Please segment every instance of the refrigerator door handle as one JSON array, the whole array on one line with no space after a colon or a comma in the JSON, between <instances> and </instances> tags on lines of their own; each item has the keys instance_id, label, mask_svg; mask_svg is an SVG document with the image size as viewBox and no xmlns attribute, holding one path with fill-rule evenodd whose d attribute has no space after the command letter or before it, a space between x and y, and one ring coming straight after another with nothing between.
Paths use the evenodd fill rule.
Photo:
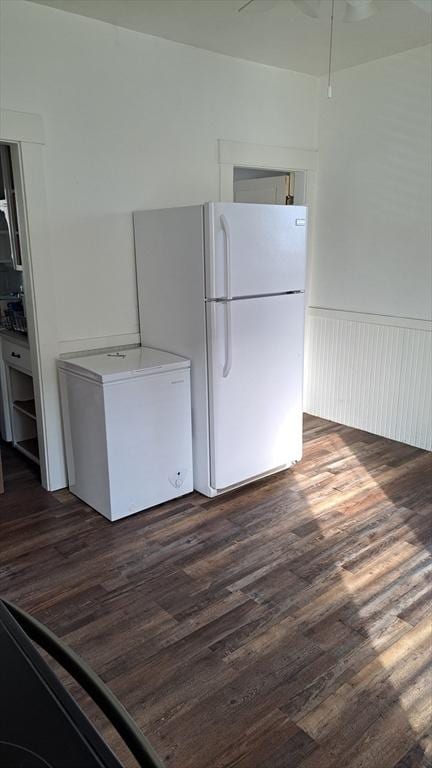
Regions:
<instances>
[{"instance_id":1,"label":"refrigerator door handle","mask_svg":"<svg viewBox=\"0 0 432 768\"><path fill-rule=\"evenodd\" d=\"M226 299L232 299L231 290L231 241L229 224L227 219L225 215L221 213L220 220L221 227L224 233L226 246L225 251L225 279Z\"/></svg>"},{"instance_id":2,"label":"refrigerator door handle","mask_svg":"<svg viewBox=\"0 0 432 768\"><path fill-rule=\"evenodd\" d=\"M231 301L224 301L225 315L225 363L223 369L223 376L224 378L228 377L231 369L232 363L232 344L231 321Z\"/></svg>"}]
</instances>

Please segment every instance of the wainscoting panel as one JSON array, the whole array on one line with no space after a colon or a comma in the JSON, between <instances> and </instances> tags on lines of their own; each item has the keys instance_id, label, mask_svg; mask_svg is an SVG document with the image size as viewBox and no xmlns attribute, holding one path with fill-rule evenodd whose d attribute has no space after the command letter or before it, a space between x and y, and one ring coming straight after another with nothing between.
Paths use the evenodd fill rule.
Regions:
<instances>
[{"instance_id":1,"label":"wainscoting panel","mask_svg":"<svg viewBox=\"0 0 432 768\"><path fill-rule=\"evenodd\" d=\"M311 307L308 311L306 327L305 378L305 412L432 451L432 429L431 406L432 380L432 325L425 321L347 312Z\"/></svg>"}]
</instances>

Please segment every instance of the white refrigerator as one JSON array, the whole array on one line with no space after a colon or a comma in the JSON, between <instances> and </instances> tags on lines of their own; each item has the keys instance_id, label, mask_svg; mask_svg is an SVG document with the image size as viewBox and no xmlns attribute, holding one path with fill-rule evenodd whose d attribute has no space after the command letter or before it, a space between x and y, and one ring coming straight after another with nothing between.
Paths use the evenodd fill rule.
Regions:
<instances>
[{"instance_id":1,"label":"white refrigerator","mask_svg":"<svg viewBox=\"0 0 432 768\"><path fill-rule=\"evenodd\" d=\"M260 477L288 467L302 457L302 410L304 311L307 216L306 207L224 203L208 203L189 207L134 212L134 223L141 342L191 359L192 415L195 489L208 496L213 496Z\"/></svg>"}]
</instances>

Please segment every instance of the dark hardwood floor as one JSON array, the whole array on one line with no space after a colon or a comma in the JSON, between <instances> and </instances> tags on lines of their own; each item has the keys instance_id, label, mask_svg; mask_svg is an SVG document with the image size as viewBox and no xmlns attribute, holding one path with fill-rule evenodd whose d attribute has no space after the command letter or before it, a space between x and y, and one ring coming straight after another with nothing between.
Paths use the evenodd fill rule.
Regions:
<instances>
[{"instance_id":1,"label":"dark hardwood floor","mask_svg":"<svg viewBox=\"0 0 432 768\"><path fill-rule=\"evenodd\" d=\"M0 593L41 619L92 665L133 715L169 767L186 768L424 768L432 766L432 743L428 735L431 716L431 570L432 458L427 452L315 418L306 416L304 460L293 469L213 501L196 494L112 524L65 491L50 495L40 488L33 467L9 449L3 451L6 494L0 498ZM115 748L119 742L83 695L78 697ZM135 764L120 747L120 754L127 766Z\"/></svg>"}]
</instances>

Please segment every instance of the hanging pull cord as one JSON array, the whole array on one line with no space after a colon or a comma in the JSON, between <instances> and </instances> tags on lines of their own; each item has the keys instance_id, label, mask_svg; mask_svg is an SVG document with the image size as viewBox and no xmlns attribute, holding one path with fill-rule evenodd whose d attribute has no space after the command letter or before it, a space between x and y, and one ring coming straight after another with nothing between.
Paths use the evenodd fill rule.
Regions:
<instances>
[{"instance_id":1,"label":"hanging pull cord","mask_svg":"<svg viewBox=\"0 0 432 768\"><path fill-rule=\"evenodd\" d=\"M329 99L332 98L332 86L331 82L332 66L332 59L333 39L334 17L334 12L335 0L332 0L331 12L330 29L329 59L328 72L328 83L327 94Z\"/></svg>"}]
</instances>

